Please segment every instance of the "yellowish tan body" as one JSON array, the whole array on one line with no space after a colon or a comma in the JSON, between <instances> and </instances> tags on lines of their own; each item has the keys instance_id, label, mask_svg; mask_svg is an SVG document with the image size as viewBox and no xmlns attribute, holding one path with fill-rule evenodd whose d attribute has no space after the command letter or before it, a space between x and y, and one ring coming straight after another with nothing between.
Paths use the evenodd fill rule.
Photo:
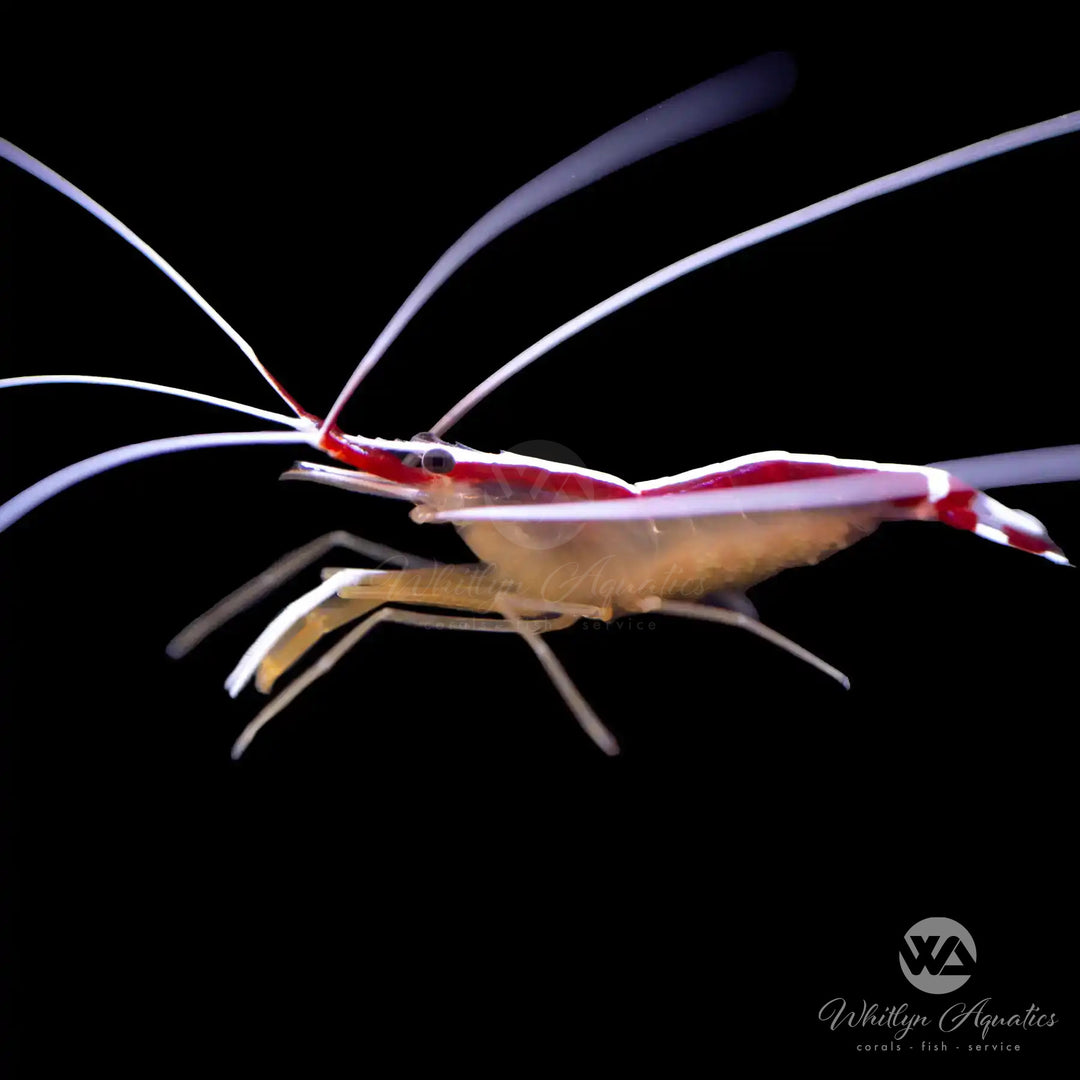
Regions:
<instances>
[{"instance_id":1,"label":"yellowish tan body","mask_svg":"<svg viewBox=\"0 0 1080 1080\"><path fill-rule=\"evenodd\" d=\"M642 599L655 597L697 601L721 589L746 588L789 567L814 564L872 532L881 519L880 508L874 506L741 516L731 515L668 520L591 523L528 523L480 522L459 526L459 533L478 558L491 567L496 578L521 595L541 600L611 607L616 613L639 610Z\"/></svg>"}]
</instances>

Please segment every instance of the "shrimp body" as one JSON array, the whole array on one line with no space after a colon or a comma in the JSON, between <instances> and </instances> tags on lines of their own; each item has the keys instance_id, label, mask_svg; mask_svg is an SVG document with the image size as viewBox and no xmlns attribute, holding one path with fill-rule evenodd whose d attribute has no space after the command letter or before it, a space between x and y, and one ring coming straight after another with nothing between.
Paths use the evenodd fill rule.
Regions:
<instances>
[{"instance_id":1,"label":"shrimp body","mask_svg":"<svg viewBox=\"0 0 1080 1080\"><path fill-rule=\"evenodd\" d=\"M772 452L633 486L613 476L510 453L486 454L424 434L409 442L357 439L332 429L321 441L326 450L360 470L352 473L304 465L298 475L414 502L414 521L454 521L480 565L335 572L319 587L285 609L252 646L226 683L233 695L251 680L265 693L325 635L353 622L358 624L342 643L344 651L384 619L432 627L451 626L447 616L405 614L399 605L423 606L470 614L464 629L489 630L490 620L475 621L473 614L498 614L530 643L583 728L606 753L617 753L617 744L537 635L589 618L607 621L621 614L650 611L741 626L783 648L848 686L848 679L834 667L760 622L740 591L791 566L812 564L860 539L886 519L936 520L1059 563L1067 561L1037 519L1002 505L941 468L894 465ZM272 702L242 734L235 752L240 753L281 706ZM684 516L683 508L705 498L715 512L718 497L725 497L733 512ZM793 488L805 507L775 513ZM856 496L851 483L867 485L874 497ZM292 685L302 687L319 673L318 667ZM830 505L837 490L844 492L844 505Z\"/></svg>"},{"instance_id":2,"label":"shrimp body","mask_svg":"<svg viewBox=\"0 0 1080 1080\"><path fill-rule=\"evenodd\" d=\"M699 600L719 591L748 588L790 567L811 565L870 534L882 518L876 508L858 508L725 517L705 517L621 524L585 523L573 538L559 544L560 526L552 524L513 525L516 536L507 537L507 527L486 522L458 528L469 548L503 580L513 582L528 594L569 601L611 606L616 615L640 610L642 602L654 598Z\"/></svg>"},{"instance_id":3,"label":"shrimp body","mask_svg":"<svg viewBox=\"0 0 1080 1080\"><path fill-rule=\"evenodd\" d=\"M496 235L587 182L649 155L667 143L659 121L694 100L688 114L708 116L680 139L778 104L791 89L790 64L774 55L702 84L587 145L517 191L463 234L423 278L369 349L323 418L300 406L230 325L162 258L95 201L25 152L0 140L0 154L78 202L149 258L234 340L292 413L253 413L294 430L190 435L121 447L57 471L0 506L0 531L74 483L139 458L200 447L284 443L307 445L344 463L346 470L303 464L286 474L414 503L413 521L452 523L480 564L443 566L336 531L305 545L197 620L172 651L179 656L220 622L257 600L336 545L351 547L379 563L379 568L326 571L324 583L285 607L251 646L225 684L233 696L251 681L265 692L325 635L354 622L348 635L256 718L236 745L239 753L260 726L380 622L517 634L527 641L586 732L609 754L616 745L540 637L584 619L609 620L622 613L649 611L733 623L770 639L847 686L846 676L741 611L738 617L714 608L721 594L757 584L787 568L815 564L894 519L936 520L1062 564L1065 558L1036 519L998 504L978 489L1022 482L1009 462L976 487L964 461L960 470L769 452L635 485L605 473L512 454L484 453L442 440L443 434L494 389L548 350L632 301L717 260L872 199L993 156L1080 130L1080 113L1067 114L960 148L856 186L728 238L656 271L576 317L510 361L463 398L424 435L402 440L348 436L339 428L340 413L356 388L416 312L449 276ZM105 381L207 401L206 395L134 381L80 376L43 376L4 380L8 386L47 381ZM1077 471L1075 446L1065 470L1040 465L1040 480L1073 478ZM211 403L251 414L252 407L217 399ZM458 617L412 611L415 607L454 611Z\"/></svg>"},{"instance_id":4,"label":"shrimp body","mask_svg":"<svg viewBox=\"0 0 1080 1080\"><path fill-rule=\"evenodd\" d=\"M326 444L326 450L361 470L366 491L415 502L414 519L421 523L435 519L454 522L464 542L502 587L532 598L602 606L616 613L640 610L642 601L663 598L699 599L721 590L744 589L792 566L811 565L867 535L884 519L929 516L924 499L781 512L673 517L660 514L672 496L759 486L767 476L794 484L809 478L886 471L891 467L772 452L636 485L595 471L563 468L556 463L509 453L489 454L446 443L424 455L422 464L404 465L411 446L401 442L396 455L385 440L375 452L362 441L336 433ZM630 499L658 514L637 520L587 521L483 520L499 508L559 510L573 504L590 506L596 500L621 507ZM936 471L901 466L918 484L936 486L938 493L949 490L950 479ZM301 478L323 479L321 468L308 465ZM956 481L953 485L970 499L974 494ZM435 457L435 472L423 467ZM473 513L481 520L460 520Z\"/></svg>"},{"instance_id":5,"label":"shrimp body","mask_svg":"<svg viewBox=\"0 0 1080 1080\"><path fill-rule=\"evenodd\" d=\"M507 454L478 456L465 448L443 448L439 474L420 490L418 520L454 520L464 541L493 574L514 590L533 597L607 606L617 613L640 610L642 603L663 599L701 599L723 590L743 590L791 567L812 565L870 534L884 521L913 520L936 521L1063 563L1066 558L1037 519L1006 507L943 470L928 467L898 466L776 451L745 456L730 462L635 485L602 474L563 470L553 464ZM926 493L859 504L762 513L750 512L673 517L666 516L666 505L679 496L766 488L771 484L802 484L870 475L926 489ZM542 504L548 513L584 498L585 493L609 503L633 498L657 516L609 521L530 520L528 507ZM495 505L525 507L519 519L491 520ZM470 512L487 520L461 521Z\"/></svg>"}]
</instances>

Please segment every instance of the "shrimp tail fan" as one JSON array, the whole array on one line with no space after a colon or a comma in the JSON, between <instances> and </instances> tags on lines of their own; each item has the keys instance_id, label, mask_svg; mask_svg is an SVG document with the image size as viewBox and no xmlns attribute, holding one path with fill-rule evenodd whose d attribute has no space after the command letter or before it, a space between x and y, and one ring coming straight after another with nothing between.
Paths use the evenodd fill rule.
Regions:
<instances>
[{"instance_id":1,"label":"shrimp tail fan","mask_svg":"<svg viewBox=\"0 0 1080 1080\"><path fill-rule=\"evenodd\" d=\"M1058 564L1071 565L1061 549L1050 539L1046 527L1032 515L1007 506L953 476L949 476L948 492L939 498L913 498L897 500L898 516L920 520L936 520L955 528L973 533L990 541L1042 556Z\"/></svg>"}]
</instances>

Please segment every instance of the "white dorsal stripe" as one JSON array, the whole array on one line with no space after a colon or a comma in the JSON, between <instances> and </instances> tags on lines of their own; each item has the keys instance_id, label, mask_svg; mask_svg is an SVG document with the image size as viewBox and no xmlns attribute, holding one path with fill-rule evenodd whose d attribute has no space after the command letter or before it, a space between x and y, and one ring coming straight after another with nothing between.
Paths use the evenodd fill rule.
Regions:
<instances>
[{"instance_id":1,"label":"white dorsal stripe","mask_svg":"<svg viewBox=\"0 0 1080 1080\"><path fill-rule=\"evenodd\" d=\"M63 468L39 481L0 506L0 533L41 504L78 483L124 464L176 452L213 447L300 443L317 447L317 435L314 430L310 432L265 431L261 432L232 432L195 434L159 439L112 449Z\"/></svg>"},{"instance_id":2,"label":"white dorsal stripe","mask_svg":"<svg viewBox=\"0 0 1080 1080\"><path fill-rule=\"evenodd\" d=\"M635 485L645 498L635 499L598 500L532 505L496 505L441 512L417 511L416 518L426 522L484 520L565 521L638 520L762 512L776 512L862 504L922 495L933 500L941 497L941 482L946 472L974 488L997 488L1045 482L1080 481L1080 444L952 461L930 466L903 466L808 455L797 456L774 452L751 455L672 478ZM648 498L649 486L664 486L672 481L737 467L754 460L772 460L785 457L795 461L828 461L839 465L871 467L881 471Z\"/></svg>"},{"instance_id":3,"label":"white dorsal stripe","mask_svg":"<svg viewBox=\"0 0 1080 1080\"><path fill-rule=\"evenodd\" d=\"M274 390L289 406L291 412L296 410L270 373L261 362L250 345L202 296L177 270L127 226L83 191L72 184L48 166L5 139L0 138L0 156L58 191L94 216L137 250L152 263L192 300L236 344Z\"/></svg>"},{"instance_id":4,"label":"white dorsal stripe","mask_svg":"<svg viewBox=\"0 0 1080 1080\"><path fill-rule=\"evenodd\" d=\"M415 518L426 522L486 520L561 521L619 521L787 511L875 503L903 497L928 495L930 481L922 470L900 473L866 473L847 476L764 484L702 492L635 498L536 504L494 505L440 512L414 511Z\"/></svg>"},{"instance_id":5,"label":"white dorsal stripe","mask_svg":"<svg viewBox=\"0 0 1080 1080\"><path fill-rule=\"evenodd\" d=\"M422 458L426 452L435 449L451 455L457 464L496 466L508 470L516 468L532 468L559 475L569 475L591 479L607 484L618 486L629 492L636 491L635 485L630 484L618 477L601 471L507 451L487 452L451 444L434 443L426 441L398 440L375 437L349 437L345 441L360 448L383 450L401 454L414 454Z\"/></svg>"},{"instance_id":6,"label":"white dorsal stripe","mask_svg":"<svg viewBox=\"0 0 1080 1080\"><path fill-rule=\"evenodd\" d=\"M786 54L772 52L697 85L636 116L586 145L516 190L470 227L436 262L402 304L352 373L323 422L323 431L328 430L359 385L420 308L457 269L503 232L545 207L626 166L706 132L776 106L791 92L795 76L793 60Z\"/></svg>"},{"instance_id":7,"label":"white dorsal stripe","mask_svg":"<svg viewBox=\"0 0 1080 1080\"><path fill-rule=\"evenodd\" d=\"M557 328L505 364L456 403L430 430L435 435L443 435L498 387L555 347L613 313L671 282L733 254L856 205L972 164L1033 144L1080 130L1080 110L983 140L854 187L708 247L669 265L620 291Z\"/></svg>"},{"instance_id":8,"label":"white dorsal stripe","mask_svg":"<svg viewBox=\"0 0 1080 1080\"><path fill-rule=\"evenodd\" d=\"M896 473L917 473L925 478L929 499L935 502L947 495L949 490L949 478L947 472L939 467L883 463L860 459L844 459L829 455L796 454L786 451L773 450L743 455L725 462L697 468L672 476L639 482L633 486L643 494L675 484L680 484L719 473L727 473L748 465L781 461L810 464L823 464L839 468Z\"/></svg>"},{"instance_id":9,"label":"white dorsal stripe","mask_svg":"<svg viewBox=\"0 0 1080 1080\"><path fill-rule=\"evenodd\" d=\"M301 430L314 430L313 422L305 418L282 414L222 398L180 388L138 380L102 376L82 375L37 375L0 379L0 390L35 385L78 384L118 387L152 392L186 399L227 409L272 422L276 422Z\"/></svg>"}]
</instances>

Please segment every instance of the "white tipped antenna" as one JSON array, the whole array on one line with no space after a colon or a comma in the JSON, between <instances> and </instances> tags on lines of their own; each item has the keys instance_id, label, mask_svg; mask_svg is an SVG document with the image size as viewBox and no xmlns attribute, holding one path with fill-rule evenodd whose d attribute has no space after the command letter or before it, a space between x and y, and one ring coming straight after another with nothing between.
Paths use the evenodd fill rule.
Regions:
<instances>
[{"instance_id":1,"label":"white tipped antenna","mask_svg":"<svg viewBox=\"0 0 1080 1080\"><path fill-rule=\"evenodd\" d=\"M723 73L673 97L627 121L586 145L516 190L473 225L440 257L402 304L357 366L324 420L321 431L328 430L359 385L420 308L458 268L499 235L544 207L618 170L658 152L712 130L779 105L793 89L796 69L789 54L769 53Z\"/></svg>"},{"instance_id":2,"label":"white tipped antenna","mask_svg":"<svg viewBox=\"0 0 1080 1080\"><path fill-rule=\"evenodd\" d=\"M232 432L195 434L159 439L113 449L85 459L55 472L27 488L0 506L0 533L35 508L75 484L124 464L175 452L214 447L301 443L317 446L316 435L311 431Z\"/></svg>"},{"instance_id":3,"label":"white tipped antenna","mask_svg":"<svg viewBox=\"0 0 1080 1080\"><path fill-rule=\"evenodd\" d=\"M0 138L0 157L39 179L86 210L125 240L158 268L213 320L216 324L240 349L274 390L299 417L303 412L298 405L258 358L250 344L203 298L201 294L160 255L127 226L83 191L72 184L48 166L5 139Z\"/></svg>"},{"instance_id":4,"label":"white tipped antenna","mask_svg":"<svg viewBox=\"0 0 1080 1080\"><path fill-rule=\"evenodd\" d=\"M283 424L299 430L311 430L314 426L313 420L277 413L231 400L171 386L138 380L104 376L47 374L34 376L22 376L0 379L0 390L29 386L65 384L93 385L141 390L181 398L228 409L232 411Z\"/></svg>"},{"instance_id":5,"label":"white tipped antenna","mask_svg":"<svg viewBox=\"0 0 1080 1080\"><path fill-rule=\"evenodd\" d=\"M859 185L703 249L663 268L612 295L551 332L502 366L459 401L428 430L440 437L502 384L560 344L629 304L682 277L733 254L861 203L1007 152L1080 130L1080 110L977 142Z\"/></svg>"}]
</instances>

